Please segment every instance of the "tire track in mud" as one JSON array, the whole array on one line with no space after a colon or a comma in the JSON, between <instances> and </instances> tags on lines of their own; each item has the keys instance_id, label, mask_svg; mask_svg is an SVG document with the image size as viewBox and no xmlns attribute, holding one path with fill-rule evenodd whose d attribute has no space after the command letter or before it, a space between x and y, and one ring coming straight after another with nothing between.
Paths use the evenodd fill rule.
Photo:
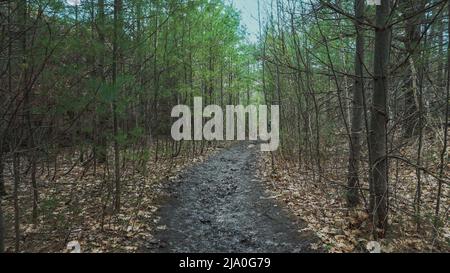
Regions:
<instances>
[{"instance_id":1,"label":"tire track in mud","mask_svg":"<svg viewBox=\"0 0 450 273\"><path fill-rule=\"evenodd\" d=\"M144 252L173 253L235 253L287 253L310 252L309 244L316 238L309 232L299 233L298 230L306 225L293 217L265 192L264 185L256 175L256 164L260 146L243 142L222 151L203 162L192 167L181 174L178 179L169 184L170 197L164 203L159 212L160 224L167 229L158 231L153 241L145 243Z\"/></svg>"}]
</instances>

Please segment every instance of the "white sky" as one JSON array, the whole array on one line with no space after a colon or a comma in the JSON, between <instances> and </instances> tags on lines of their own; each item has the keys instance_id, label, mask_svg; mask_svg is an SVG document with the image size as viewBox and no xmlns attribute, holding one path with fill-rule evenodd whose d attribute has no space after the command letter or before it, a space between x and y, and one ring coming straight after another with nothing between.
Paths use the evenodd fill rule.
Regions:
<instances>
[{"instance_id":1,"label":"white sky","mask_svg":"<svg viewBox=\"0 0 450 273\"><path fill-rule=\"evenodd\" d=\"M67 0L67 3L70 5L79 5L80 4L80 0Z\"/></svg>"},{"instance_id":2,"label":"white sky","mask_svg":"<svg viewBox=\"0 0 450 273\"><path fill-rule=\"evenodd\" d=\"M256 42L259 34L258 11L258 0L230 0L234 5L241 13L242 25L246 27L247 31L250 35L249 39L252 42ZM260 5L262 20L264 20L264 16L266 8L266 4L268 0L260 0Z\"/></svg>"}]
</instances>

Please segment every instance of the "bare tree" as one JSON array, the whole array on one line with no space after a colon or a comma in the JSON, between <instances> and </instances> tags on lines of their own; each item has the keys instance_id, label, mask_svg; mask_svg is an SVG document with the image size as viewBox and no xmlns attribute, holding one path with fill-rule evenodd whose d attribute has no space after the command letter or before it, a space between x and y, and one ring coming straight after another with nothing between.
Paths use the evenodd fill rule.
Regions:
<instances>
[{"instance_id":1,"label":"bare tree","mask_svg":"<svg viewBox=\"0 0 450 273\"><path fill-rule=\"evenodd\" d=\"M120 63L119 64L120 52L120 43L122 24L121 22L122 2L121 0L114 0L114 19L113 58L112 77L113 85L115 89L115 97L112 104L113 118L114 151L114 159L115 181L115 211L119 212L121 203L120 199L121 195L120 168L120 150L118 140L118 123L117 102L117 98L119 95L119 89L117 85L117 80Z\"/></svg>"},{"instance_id":2,"label":"bare tree","mask_svg":"<svg viewBox=\"0 0 450 273\"><path fill-rule=\"evenodd\" d=\"M387 149L386 145L387 139L387 125L389 112L387 108L388 86L388 78L389 74L388 69L390 46L391 30L389 26L389 17L391 9L390 0L382 0L380 5L376 7L376 28L375 39L374 62L374 73L373 86L374 86L371 110L371 120L369 132L369 137L370 169L369 173L370 187L370 212L373 220L374 228L374 235L384 237L387 228L388 218L388 168Z\"/></svg>"},{"instance_id":3,"label":"bare tree","mask_svg":"<svg viewBox=\"0 0 450 273\"><path fill-rule=\"evenodd\" d=\"M365 8L365 0L355 0L355 16L357 20L354 21L356 32L355 72L352 103L352 110L350 146L349 166L348 175L348 185L347 200L349 207L355 207L360 202L359 191L359 165L361 150L361 138L363 127L362 128L363 122L364 76L363 69L365 53L364 44L365 44L364 29L361 22L364 20Z\"/></svg>"},{"instance_id":4,"label":"bare tree","mask_svg":"<svg viewBox=\"0 0 450 273\"><path fill-rule=\"evenodd\" d=\"M445 158L447 153L448 145L448 133L449 119L450 109L449 105L450 99L450 47L448 47L447 52L447 85L445 107L445 122L443 127L444 131L443 146L440 156L439 173L438 191L437 192L434 224L436 229L439 223L439 215L441 207L442 189L443 185L442 180L444 176L445 164ZM450 19L448 25L448 33L450 36ZM450 2L448 5L448 13L450 16ZM435 232L436 236L438 234Z\"/></svg>"}]
</instances>

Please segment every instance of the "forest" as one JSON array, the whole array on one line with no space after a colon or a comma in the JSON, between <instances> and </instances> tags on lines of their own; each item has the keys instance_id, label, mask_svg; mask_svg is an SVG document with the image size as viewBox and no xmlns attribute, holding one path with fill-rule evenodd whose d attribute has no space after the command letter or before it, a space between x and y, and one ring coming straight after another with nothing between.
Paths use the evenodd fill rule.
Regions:
<instances>
[{"instance_id":1,"label":"forest","mask_svg":"<svg viewBox=\"0 0 450 273\"><path fill-rule=\"evenodd\" d=\"M449 132L450 118L450 5L448 0L383 0L379 1L347 0L2 0L0 6L0 253L97 252L317 252L338 253L367 252L450 252L450 165ZM174 140L170 129L176 120L170 113L176 105L192 106L199 96L205 105L279 106L279 149L262 153L258 141ZM242 1L252 6L251 10L236 7Z\"/></svg>"}]
</instances>

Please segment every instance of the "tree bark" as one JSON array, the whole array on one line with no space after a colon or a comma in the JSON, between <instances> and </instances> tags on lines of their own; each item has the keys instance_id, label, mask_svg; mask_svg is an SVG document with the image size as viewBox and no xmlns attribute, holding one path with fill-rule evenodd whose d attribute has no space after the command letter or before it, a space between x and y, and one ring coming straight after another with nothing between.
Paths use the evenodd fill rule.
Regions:
<instances>
[{"instance_id":1,"label":"tree bark","mask_svg":"<svg viewBox=\"0 0 450 273\"><path fill-rule=\"evenodd\" d=\"M4 253L5 249L4 240L5 236L5 232L4 219L2 207L2 199L0 195L0 253Z\"/></svg>"},{"instance_id":2,"label":"tree bark","mask_svg":"<svg viewBox=\"0 0 450 273\"><path fill-rule=\"evenodd\" d=\"M435 228L435 237L438 233L436 231L439 225L439 216L441 207L442 187L443 186L442 179L444 176L446 157L448 146L448 130L450 109L449 105L450 97L450 46L447 50L447 85L445 107L445 114L444 135L444 142L440 157L439 174L440 179L438 183L437 195L437 199L436 203L434 224ZM448 25L448 33L450 36L450 19ZM450 16L450 2L448 5L448 13Z\"/></svg>"},{"instance_id":3,"label":"tree bark","mask_svg":"<svg viewBox=\"0 0 450 273\"><path fill-rule=\"evenodd\" d=\"M120 153L118 139L118 121L117 104L117 100L119 96L119 91L117 85L117 79L119 67L120 49L120 41L122 24L121 23L121 19L122 0L114 0L114 30L113 53L113 66L112 77L113 85L115 89L115 97L112 104L113 118L114 151L114 158L115 180L115 192L114 207L116 212L120 212L121 200L120 201L121 194L120 169Z\"/></svg>"},{"instance_id":4,"label":"tree bark","mask_svg":"<svg viewBox=\"0 0 450 273\"><path fill-rule=\"evenodd\" d=\"M361 24L364 18L365 0L355 0L355 16L358 21L355 21L356 35L355 70L355 74L353 92L351 126L350 150L348 176L348 184L347 201L349 207L355 207L360 203L359 188L359 165L361 150L361 139L363 120L363 100L364 96L363 94L364 90L363 65L365 53L364 48L365 41L364 36L364 30Z\"/></svg>"},{"instance_id":5,"label":"tree bark","mask_svg":"<svg viewBox=\"0 0 450 273\"><path fill-rule=\"evenodd\" d=\"M387 104L388 90L388 68L390 49L391 30L388 26L388 22L390 11L390 0L382 0L380 5L376 7L376 26L374 60L374 75L373 84L374 88L372 101L371 114L371 120L369 132L370 160L370 169L369 173L370 187L370 212L373 219L375 237L384 237L387 229L388 217L388 164L386 146L388 114Z\"/></svg>"},{"instance_id":6,"label":"tree bark","mask_svg":"<svg viewBox=\"0 0 450 273\"><path fill-rule=\"evenodd\" d=\"M15 152L13 155L13 167L14 185L13 194L14 212L14 216L15 246L15 252L19 252L20 248L20 220L19 199L18 195L20 180L20 162L19 155Z\"/></svg>"},{"instance_id":7,"label":"tree bark","mask_svg":"<svg viewBox=\"0 0 450 273\"><path fill-rule=\"evenodd\" d=\"M404 134L404 138L410 138L417 135L419 130L418 130L419 110L417 88L417 71L422 71L419 67L419 58L421 34L421 20L422 16L417 13L424 8L425 4L423 1L412 1L404 0L401 2L401 6L405 13L406 22L405 31L407 36L405 42L405 46L411 62L411 66L408 66L405 87L405 111Z\"/></svg>"},{"instance_id":8,"label":"tree bark","mask_svg":"<svg viewBox=\"0 0 450 273\"><path fill-rule=\"evenodd\" d=\"M100 43L102 47L102 50L99 57L98 66L97 72L101 80L101 84L104 85L106 80L105 75L105 32L105 0L98 0L98 10L97 29ZM98 127L99 128L95 127L96 133L96 139L94 148L96 160L100 163L105 163L107 160L107 147L108 145L106 136L104 131L106 128L105 114L101 113L96 113L97 117Z\"/></svg>"}]
</instances>

